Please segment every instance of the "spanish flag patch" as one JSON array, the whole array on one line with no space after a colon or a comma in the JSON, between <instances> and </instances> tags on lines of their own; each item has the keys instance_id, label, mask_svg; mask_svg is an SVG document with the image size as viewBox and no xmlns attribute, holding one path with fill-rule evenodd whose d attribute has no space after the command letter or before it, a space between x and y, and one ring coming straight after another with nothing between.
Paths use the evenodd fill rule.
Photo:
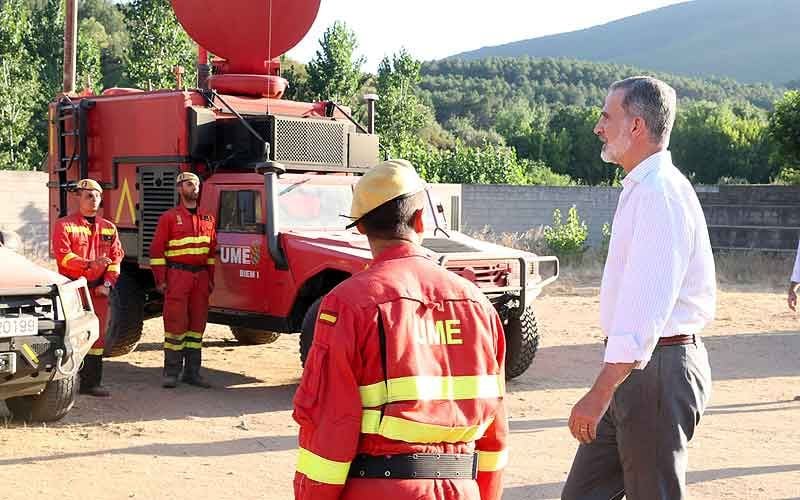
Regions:
<instances>
[{"instance_id":1,"label":"spanish flag patch","mask_svg":"<svg viewBox=\"0 0 800 500\"><path fill-rule=\"evenodd\" d=\"M338 319L338 317L336 313L329 311L320 311L319 317L319 321L326 324L331 325L335 325Z\"/></svg>"}]
</instances>

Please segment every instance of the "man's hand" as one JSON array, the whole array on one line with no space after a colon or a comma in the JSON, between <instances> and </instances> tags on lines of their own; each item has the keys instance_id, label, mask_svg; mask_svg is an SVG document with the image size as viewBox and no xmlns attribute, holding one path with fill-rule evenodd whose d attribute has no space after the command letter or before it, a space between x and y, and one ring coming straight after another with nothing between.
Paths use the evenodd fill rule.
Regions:
<instances>
[{"instance_id":1,"label":"man's hand","mask_svg":"<svg viewBox=\"0 0 800 500\"><path fill-rule=\"evenodd\" d=\"M797 291L799 284L791 281L789 288L787 298L787 303L790 310L796 311L797 303Z\"/></svg>"},{"instance_id":2,"label":"man's hand","mask_svg":"<svg viewBox=\"0 0 800 500\"><path fill-rule=\"evenodd\" d=\"M110 288L109 288L105 286L98 286L96 290L99 295L107 297L110 295Z\"/></svg>"},{"instance_id":3,"label":"man's hand","mask_svg":"<svg viewBox=\"0 0 800 500\"><path fill-rule=\"evenodd\" d=\"M156 287L159 292L159 293L163 294L166 292L167 286L166 282L159 284Z\"/></svg>"},{"instance_id":4,"label":"man's hand","mask_svg":"<svg viewBox=\"0 0 800 500\"><path fill-rule=\"evenodd\" d=\"M569 420L569 428L574 438L584 444L588 444L596 439L598 424L607 410L613 396L613 391L607 392L603 392L593 387L583 398L576 403L572 410Z\"/></svg>"},{"instance_id":5,"label":"man's hand","mask_svg":"<svg viewBox=\"0 0 800 500\"><path fill-rule=\"evenodd\" d=\"M101 257L99 258L94 260L90 262L90 266L104 270L112 263L111 259L107 257Z\"/></svg>"},{"instance_id":6,"label":"man's hand","mask_svg":"<svg viewBox=\"0 0 800 500\"><path fill-rule=\"evenodd\" d=\"M605 363L592 388L573 408L568 422L571 433L581 443L588 444L596 439L598 425L609 406L616 388L625 380L638 363Z\"/></svg>"}]
</instances>

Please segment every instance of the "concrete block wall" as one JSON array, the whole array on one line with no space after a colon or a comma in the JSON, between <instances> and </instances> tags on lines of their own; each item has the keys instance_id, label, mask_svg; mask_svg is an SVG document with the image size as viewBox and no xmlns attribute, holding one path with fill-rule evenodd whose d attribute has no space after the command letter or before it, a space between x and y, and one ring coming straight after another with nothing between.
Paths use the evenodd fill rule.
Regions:
<instances>
[{"instance_id":1,"label":"concrete block wall","mask_svg":"<svg viewBox=\"0 0 800 500\"><path fill-rule=\"evenodd\" d=\"M602 241L602 224L612 222L621 188L597 187L552 187L497 185L463 185L462 190L462 229L466 232L478 232L488 226L496 233L521 233L548 225L552 225L553 213L556 208L560 209L564 222L570 208L575 204L580 219L585 220L589 230L588 243L594 247Z\"/></svg>"},{"instance_id":2,"label":"concrete block wall","mask_svg":"<svg viewBox=\"0 0 800 500\"><path fill-rule=\"evenodd\" d=\"M24 247L24 252L27 256L47 260L49 249L48 204L48 191L46 185L48 181L48 174L43 172L32 172L4 171L0 170L0 229L14 231L21 237Z\"/></svg>"}]
</instances>

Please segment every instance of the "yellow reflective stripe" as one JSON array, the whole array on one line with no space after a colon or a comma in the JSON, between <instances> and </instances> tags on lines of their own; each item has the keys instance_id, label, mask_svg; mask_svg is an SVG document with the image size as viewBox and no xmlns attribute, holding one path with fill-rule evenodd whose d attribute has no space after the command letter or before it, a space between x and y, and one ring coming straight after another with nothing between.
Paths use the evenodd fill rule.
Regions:
<instances>
[{"instance_id":1,"label":"yellow reflective stripe","mask_svg":"<svg viewBox=\"0 0 800 500\"><path fill-rule=\"evenodd\" d=\"M387 393L386 384L382 382L381 382L367 386L363 386L359 387L360 394L363 408L368 408L380 406L387 402Z\"/></svg>"},{"instance_id":2,"label":"yellow reflective stripe","mask_svg":"<svg viewBox=\"0 0 800 500\"><path fill-rule=\"evenodd\" d=\"M215 265L216 263L216 259L214 258L208 258L207 261L207 265Z\"/></svg>"},{"instance_id":3,"label":"yellow reflective stripe","mask_svg":"<svg viewBox=\"0 0 800 500\"><path fill-rule=\"evenodd\" d=\"M189 331L187 331L185 335L188 337L202 340L203 337L203 333L199 332Z\"/></svg>"},{"instance_id":4,"label":"yellow reflective stripe","mask_svg":"<svg viewBox=\"0 0 800 500\"><path fill-rule=\"evenodd\" d=\"M345 484L348 474L350 466L350 462L340 462L327 459L322 457L300 447L298 456L297 471L303 474L310 479L319 482L327 484L340 485Z\"/></svg>"},{"instance_id":5,"label":"yellow reflective stripe","mask_svg":"<svg viewBox=\"0 0 800 500\"><path fill-rule=\"evenodd\" d=\"M444 442L451 443L476 441L481 438L491 423L491 419L483 424L468 426L443 426L432 424L416 422L392 416L384 416L377 431L367 432L363 430L365 423L364 417L362 414L362 432L378 434L389 439L413 443L439 443ZM367 423L372 424L372 418Z\"/></svg>"},{"instance_id":6,"label":"yellow reflective stripe","mask_svg":"<svg viewBox=\"0 0 800 500\"><path fill-rule=\"evenodd\" d=\"M76 258L80 258L75 254L71 252L67 254L66 254L62 260L61 262L62 266L66 266L67 263Z\"/></svg>"},{"instance_id":7,"label":"yellow reflective stripe","mask_svg":"<svg viewBox=\"0 0 800 500\"><path fill-rule=\"evenodd\" d=\"M361 433L366 434L377 434L379 430L380 426L381 418L381 412L378 410L364 410L362 414L361 427Z\"/></svg>"},{"instance_id":8,"label":"yellow reflective stripe","mask_svg":"<svg viewBox=\"0 0 800 500\"><path fill-rule=\"evenodd\" d=\"M87 354L90 355L103 355L104 353L104 348L93 348L89 350Z\"/></svg>"},{"instance_id":9,"label":"yellow reflective stripe","mask_svg":"<svg viewBox=\"0 0 800 500\"><path fill-rule=\"evenodd\" d=\"M151 258L150 260L150 264L151 266L158 265L166 265L166 259L164 258Z\"/></svg>"},{"instance_id":10,"label":"yellow reflective stripe","mask_svg":"<svg viewBox=\"0 0 800 500\"><path fill-rule=\"evenodd\" d=\"M197 237L186 237L181 239L175 240L168 240L168 247L175 247L182 246L190 244L205 243L210 243L210 236L199 236Z\"/></svg>"},{"instance_id":11,"label":"yellow reflective stripe","mask_svg":"<svg viewBox=\"0 0 800 500\"><path fill-rule=\"evenodd\" d=\"M83 234L87 236L91 236L91 230L87 227L72 225L65 225L64 228L67 233L78 234Z\"/></svg>"},{"instance_id":12,"label":"yellow reflective stripe","mask_svg":"<svg viewBox=\"0 0 800 500\"><path fill-rule=\"evenodd\" d=\"M485 398L497 398L502 397L504 390L504 381L501 376L493 375L484 375L480 376L460 376L450 377L428 376L416 376L388 379L388 387L382 382L359 388L363 408L369 408L400 401L429 400L459 400Z\"/></svg>"},{"instance_id":13,"label":"yellow reflective stripe","mask_svg":"<svg viewBox=\"0 0 800 500\"><path fill-rule=\"evenodd\" d=\"M388 379L388 402L420 400L459 400L485 398L500 398L503 394L504 382L499 375L482 375L480 376L457 376L451 377L429 376L415 376L392 379Z\"/></svg>"},{"instance_id":14,"label":"yellow reflective stripe","mask_svg":"<svg viewBox=\"0 0 800 500\"><path fill-rule=\"evenodd\" d=\"M201 248L190 248L175 250L170 250L165 252L164 255L167 257L172 257L184 255L204 255L209 253L210 249L207 247L203 247Z\"/></svg>"},{"instance_id":15,"label":"yellow reflective stripe","mask_svg":"<svg viewBox=\"0 0 800 500\"><path fill-rule=\"evenodd\" d=\"M101 230L101 234L104 235L112 236L116 234L116 229L112 228L102 228Z\"/></svg>"},{"instance_id":16,"label":"yellow reflective stripe","mask_svg":"<svg viewBox=\"0 0 800 500\"><path fill-rule=\"evenodd\" d=\"M119 264L111 264L107 267L106 272L119 273L120 268L119 265Z\"/></svg>"},{"instance_id":17,"label":"yellow reflective stripe","mask_svg":"<svg viewBox=\"0 0 800 500\"><path fill-rule=\"evenodd\" d=\"M493 452L477 450L478 458L478 471L489 472L499 471L505 468L508 462L508 449L496 452Z\"/></svg>"},{"instance_id":18,"label":"yellow reflective stripe","mask_svg":"<svg viewBox=\"0 0 800 500\"><path fill-rule=\"evenodd\" d=\"M192 342L187 340L186 342L185 340L183 345L185 348L200 349L202 348L202 342Z\"/></svg>"},{"instance_id":19,"label":"yellow reflective stripe","mask_svg":"<svg viewBox=\"0 0 800 500\"><path fill-rule=\"evenodd\" d=\"M177 345L166 342L165 341L164 346L165 349L169 349L175 351L182 351L184 347L184 344L181 344Z\"/></svg>"},{"instance_id":20,"label":"yellow reflective stripe","mask_svg":"<svg viewBox=\"0 0 800 500\"><path fill-rule=\"evenodd\" d=\"M183 341L186 335L186 333L180 334L174 334L166 332L164 333L165 337L166 338L173 339L171 340Z\"/></svg>"}]
</instances>

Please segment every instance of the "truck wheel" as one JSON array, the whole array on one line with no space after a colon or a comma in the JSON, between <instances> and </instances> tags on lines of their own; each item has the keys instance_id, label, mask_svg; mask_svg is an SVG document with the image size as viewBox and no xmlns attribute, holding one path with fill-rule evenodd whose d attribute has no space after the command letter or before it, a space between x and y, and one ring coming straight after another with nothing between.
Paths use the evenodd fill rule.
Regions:
<instances>
[{"instance_id":1,"label":"truck wheel","mask_svg":"<svg viewBox=\"0 0 800 500\"><path fill-rule=\"evenodd\" d=\"M531 365L538 349L539 337L538 327L534 311L532 306L527 306L521 317L517 318L513 316L509 318L503 318L506 344L506 379L510 380L523 374Z\"/></svg>"},{"instance_id":2,"label":"truck wheel","mask_svg":"<svg viewBox=\"0 0 800 500\"><path fill-rule=\"evenodd\" d=\"M315 326L322 297L320 297L309 307L304 316L302 323L300 335L300 356L301 364L304 365L309 353L313 340Z\"/></svg>"},{"instance_id":3,"label":"truck wheel","mask_svg":"<svg viewBox=\"0 0 800 500\"><path fill-rule=\"evenodd\" d=\"M73 376L75 377L56 380L49 383L43 392L37 395L11 398L5 401L8 408L15 419L25 421L50 422L59 420L65 416L73 406L76 398L78 383L78 375Z\"/></svg>"},{"instance_id":4,"label":"truck wheel","mask_svg":"<svg viewBox=\"0 0 800 500\"><path fill-rule=\"evenodd\" d=\"M106 334L106 345L105 357L116 357L125 355L133 351L141 338L143 329L145 297L145 291L134 274L123 272L120 276L109 298L110 318Z\"/></svg>"},{"instance_id":5,"label":"truck wheel","mask_svg":"<svg viewBox=\"0 0 800 500\"><path fill-rule=\"evenodd\" d=\"M257 345L270 344L278 340L280 333L278 332L241 327L231 326L230 328L233 335L240 344L247 345Z\"/></svg>"}]
</instances>

